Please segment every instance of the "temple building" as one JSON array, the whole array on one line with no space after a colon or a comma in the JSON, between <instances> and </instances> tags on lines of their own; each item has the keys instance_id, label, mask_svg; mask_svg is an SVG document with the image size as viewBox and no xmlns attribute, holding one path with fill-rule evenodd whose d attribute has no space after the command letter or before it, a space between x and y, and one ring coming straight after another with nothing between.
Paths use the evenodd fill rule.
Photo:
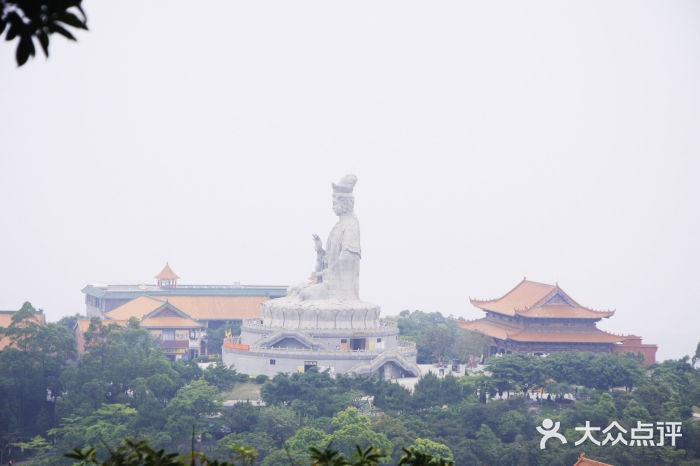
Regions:
<instances>
[{"instance_id":1,"label":"temple building","mask_svg":"<svg viewBox=\"0 0 700 466\"><path fill-rule=\"evenodd\" d=\"M642 344L641 337L633 335L618 335L599 330L596 325L599 320L613 316L616 311L599 311L587 308L577 303L556 284L552 285L522 279L520 283L502 297L489 300L470 299L471 303L485 312L487 316L477 320L467 321L459 320L458 325L462 328L481 333L491 338L488 355L516 352L542 354L567 351L622 352L640 353L644 355L646 365L655 362L656 345Z\"/></svg>"},{"instance_id":2,"label":"temple building","mask_svg":"<svg viewBox=\"0 0 700 466\"><path fill-rule=\"evenodd\" d=\"M121 285L88 285L82 290L86 297L86 312L88 317L98 317L107 323L112 322L123 325L132 318L136 318L142 327L149 330L153 336L160 340L164 353L172 359L191 359L200 355L220 352L221 348L206 348L206 331L221 327L226 321L238 326L246 319L261 318L261 304L269 299L286 296L286 287L277 286L209 285L181 285L177 283L179 278L167 263L162 271L156 276L157 284ZM89 318L78 322L75 329L77 340L89 327Z\"/></svg>"},{"instance_id":3,"label":"temple building","mask_svg":"<svg viewBox=\"0 0 700 466\"><path fill-rule=\"evenodd\" d=\"M167 262L162 271L156 276L157 284L125 284L109 285L95 284L84 287L82 291L85 295L86 309L86 316L105 318L106 313L141 296L153 296L166 298L177 297L254 297L270 299L286 296L286 286L274 286L242 285L238 283L227 285L183 285L176 283L180 277L175 274ZM259 311L256 317L260 316Z\"/></svg>"}]
</instances>

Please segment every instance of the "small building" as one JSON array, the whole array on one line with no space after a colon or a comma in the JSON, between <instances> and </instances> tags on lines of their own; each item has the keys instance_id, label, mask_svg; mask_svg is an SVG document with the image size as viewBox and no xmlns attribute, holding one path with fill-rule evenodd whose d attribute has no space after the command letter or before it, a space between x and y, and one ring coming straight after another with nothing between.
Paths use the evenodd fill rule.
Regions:
<instances>
[{"instance_id":1,"label":"small building","mask_svg":"<svg viewBox=\"0 0 700 466\"><path fill-rule=\"evenodd\" d=\"M86 312L87 317L96 317L105 318L105 314L141 296L153 296L169 298L182 297L256 297L269 299L286 296L286 286L244 285L237 283L229 285L187 285L177 284L180 277L175 274L167 262L162 271L154 277L158 281L154 284L94 284L85 286L81 291L85 294Z\"/></svg>"},{"instance_id":2,"label":"small building","mask_svg":"<svg viewBox=\"0 0 700 466\"><path fill-rule=\"evenodd\" d=\"M194 358L202 354L218 353L221 348L206 348L205 343L207 330L217 329L227 321L238 326L244 319L260 317L260 305L268 298L261 296L141 296L106 313L104 323L126 321L133 317L138 319L141 327L148 329L154 337L159 339L166 355L170 355L173 359Z\"/></svg>"},{"instance_id":3,"label":"small building","mask_svg":"<svg viewBox=\"0 0 700 466\"><path fill-rule=\"evenodd\" d=\"M123 285L88 285L82 290L86 297L86 311L88 318L94 317L113 322L126 322L132 317L139 320L140 326L147 329L160 340L164 351L171 359L194 358L200 355L220 352L222 348L206 348L206 332L221 327L226 321L239 326L244 319L261 318L261 304L269 299L286 296L285 286L203 285L178 285L179 277L167 263L156 277L156 284ZM84 329L76 328L76 335L87 330L89 319L82 323Z\"/></svg>"},{"instance_id":4,"label":"small building","mask_svg":"<svg viewBox=\"0 0 700 466\"><path fill-rule=\"evenodd\" d=\"M597 328L598 321L614 316L615 311L598 311L580 305L558 286L535 282L524 279L501 298L487 300L470 299L471 303L486 313L485 318L469 321L457 321L461 328L481 333L492 338L488 354L519 352L524 353L544 354L567 351L616 352L639 352L644 355L646 365L655 362L656 345L641 345L641 338L633 335L618 335L606 332Z\"/></svg>"}]
</instances>

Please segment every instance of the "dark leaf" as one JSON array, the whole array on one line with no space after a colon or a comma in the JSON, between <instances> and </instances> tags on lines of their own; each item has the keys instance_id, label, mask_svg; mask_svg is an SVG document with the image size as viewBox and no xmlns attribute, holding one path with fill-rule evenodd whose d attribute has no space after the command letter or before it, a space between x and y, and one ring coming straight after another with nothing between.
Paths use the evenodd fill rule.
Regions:
<instances>
[{"instance_id":1,"label":"dark leaf","mask_svg":"<svg viewBox=\"0 0 700 466\"><path fill-rule=\"evenodd\" d=\"M16 54L16 58L18 66L22 66L28 60L29 56L35 54L35 49L32 40L31 36L22 36L17 47Z\"/></svg>"},{"instance_id":2,"label":"dark leaf","mask_svg":"<svg viewBox=\"0 0 700 466\"><path fill-rule=\"evenodd\" d=\"M60 34L69 39L75 41L76 39L71 33L61 26L57 24L53 24L49 26L51 32L55 32Z\"/></svg>"},{"instance_id":3,"label":"dark leaf","mask_svg":"<svg viewBox=\"0 0 700 466\"><path fill-rule=\"evenodd\" d=\"M48 46L49 48L49 36L44 31L40 31L38 32L37 33L37 37L47 58L49 57Z\"/></svg>"},{"instance_id":4,"label":"dark leaf","mask_svg":"<svg viewBox=\"0 0 700 466\"><path fill-rule=\"evenodd\" d=\"M71 26L82 29L87 29L86 24L74 14L66 11L56 16L56 20L64 23Z\"/></svg>"},{"instance_id":5,"label":"dark leaf","mask_svg":"<svg viewBox=\"0 0 700 466\"><path fill-rule=\"evenodd\" d=\"M10 25L6 36L6 40L10 41L20 34L24 26L24 24L20 16L16 12L12 12L7 15L6 20Z\"/></svg>"}]
</instances>

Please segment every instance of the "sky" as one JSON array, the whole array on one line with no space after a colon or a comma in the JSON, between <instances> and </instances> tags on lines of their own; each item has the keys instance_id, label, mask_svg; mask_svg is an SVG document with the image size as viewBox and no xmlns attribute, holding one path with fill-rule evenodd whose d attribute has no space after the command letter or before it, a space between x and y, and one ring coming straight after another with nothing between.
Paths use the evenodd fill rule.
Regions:
<instances>
[{"instance_id":1,"label":"sky","mask_svg":"<svg viewBox=\"0 0 700 466\"><path fill-rule=\"evenodd\" d=\"M167 260L184 284L296 284L314 268L313 232L325 239L336 219L331 210L331 184L349 172L358 175L355 204L362 231L361 298L380 305L385 316L416 309L473 319L483 315L468 298L497 298L524 278L558 285L583 306L617 312L598 327L615 333L636 334L659 346L659 360L694 354L700 335L700 3L691 1L505 1L209 2L194 9L191 2L168 0L104 2L84 0L90 31L77 33L78 43L53 37L48 61L42 55L18 69L14 61L15 43L0 43L0 309L18 309L26 300L45 311L50 322L85 310L83 286L100 283L152 283Z\"/></svg>"}]
</instances>

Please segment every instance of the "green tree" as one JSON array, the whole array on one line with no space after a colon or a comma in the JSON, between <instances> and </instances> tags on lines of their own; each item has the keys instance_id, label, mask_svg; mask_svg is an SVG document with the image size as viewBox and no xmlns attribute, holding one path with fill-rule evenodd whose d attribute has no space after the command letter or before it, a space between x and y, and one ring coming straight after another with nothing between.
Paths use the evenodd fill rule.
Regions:
<instances>
[{"instance_id":1,"label":"green tree","mask_svg":"<svg viewBox=\"0 0 700 466\"><path fill-rule=\"evenodd\" d=\"M10 325L0 331L9 338L11 343L0 352L0 432L0 437L5 445L14 442L25 442L37 435L44 435L47 429L55 426L57 398L65 392L65 386L61 377L76 353L73 335L63 327L53 324L41 325L34 308L27 301L21 309L13 314Z\"/></svg>"},{"instance_id":2,"label":"green tree","mask_svg":"<svg viewBox=\"0 0 700 466\"><path fill-rule=\"evenodd\" d=\"M420 438L416 438L414 442L408 448L418 451L422 453L427 453L437 460L454 461L454 458L451 450L445 445L429 439Z\"/></svg>"},{"instance_id":3,"label":"green tree","mask_svg":"<svg viewBox=\"0 0 700 466\"><path fill-rule=\"evenodd\" d=\"M216 457L234 461L240 454L239 447L245 445L253 448L256 452L259 458L265 458L275 449L273 441L267 436L256 432L246 432L244 433L233 433L226 436L217 441L217 445L215 449Z\"/></svg>"},{"instance_id":4,"label":"green tree","mask_svg":"<svg viewBox=\"0 0 700 466\"><path fill-rule=\"evenodd\" d=\"M383 415L374 419L371 425L371 429L376 432L385 434L393 446L402 446L409 445L417 438L417 434L413 430L409 428L404 420L387 415ZM395 447L392 454L392 458L397 464L403 454L401 449Z\"/></svg>"},{"instance_id":5,"label":"green tree","mask_svg":"<svg viewBox=\"0 0 700 466\"><path fill-rule=\"evenodd\" d=\"M207 350L209 353L213 353L221 355L223 343L226 333L230 331L232 336L239 336L241 331L241 326L240 322L225 321L220 327L213 329L207 331L206 340Z\"/></svg>"},{"instance_id":6,"label":"green tree","mask_svg":"<svg viewBox=\"0 0 700 466\"><path fill-rule=\"evenodd\" d=\"M370 428L370 421L368 417L359 414L358 410L352 406L339 412L332 418L331 423L332 432L330 438L332 445L345 455L352 455L357 444L364 449L370 446L389 452L392 450L392 444L384 433L377 433Z\"/></svg>"},{"instance_id":7,"label":"green tree","mask_svg":"<svg viewBox=\"0 0 700 466\"><path fill-rule=\"evenodd\" d=\"M65 316L60 319L57 323L57 325L64 327L70 332L73 333L74 328L78 320L86 318L78 313L71 316Z\"/></svg>"},{"instance_id":8,"label":"green tree","mask_svg":"<svg viewBox=\"0 0 700 466\"><path fill-rule=\"evenodd\" d=\"M471 358L481 358L487 351L491 338L481 333L462 329L457 335L453 346L455 355L462 361L466 361Z\"/></svg>"},{"instance_id":9,"label":"green tree","mask_svg":"<svg viewBox=\"0 0 700 466\"><path fill-rule=\"evenodd\" d=\"M308 462L310 458L309 453L309 448L324 449L330 442L330 438L326 433L318 429L311 427L301 427L285 444L286 448L295 461L299 461Z\"/></svg>"},{"instance_id":10,"label":"green tree","mask_svg":"<svg viewBox=\"0 0 700 466\"><path fill-rule=\"evenodd\" d=\"M220 390L230 390L235 384L238 379L238 373L233 369L228 369L221 360L217 360L214 364L210 364L203 372L203 378L210 384L216 387Z\"/></svg>"},{"instance_id":11,"label":"green tree","mask_svg":"<svg viewBox=\"0 0 700 466\"><path fill-rule=\"evenodd\" d=\"M296 414L290 408L283 406L270 406L260 411L260 415L258 421L256 430L269 436L274 442L277 448L282 448L286 440L293 436L299 427L299 425Z\"/></svg>"},{"instance_id":12,"label":"green tree","mask_svg":"<svg viewBox=\"0 0 700 466\"><path fill-rule=\"evenodd\" d=\"M481 461L486 464L499 464L499 460L503 452L503 447L501 442L488 425L482 424L476 434L476 438L472 444L472 449Z\"/></svg>"},{"instance_id":13,"label":"green tree","mask_svg":"<svg viewBox=\"0 0 700 466\"><path fill-rule=\"evenodd\" d=\"M192 426L202 426L202 422L206 416L215 415L221 408L221 404L217 397L218 393L216 389L203 380L195 380L187 386L183 387L178 390L176 396L167 404L167 422L168 430L173 433L173 438L186 442L190 437L192 430Z\"/></svg>"},{"instance_id":14,"label":"green tree","mask_svg":"<svg viewBox=\"0 0 700 466\"><path fill-rule=\"evenodd\" d=\"M419 342L422 348L429 348L434 360L438 362L444 362L448 360L450 356L450 351L454 342L454 331L450 330L446 324L440 324L426 330Z\"/></svg>"},{"instance_id":15,"label":"green tree","mask_svg":"<svg viewBox=\"0 0 700 466\"><path fill-rule=\"evenodd\" d=\"M113 448L120 444L121 440L133 431L137 416L137 411L124 404L104 404L90 416L74 416L62 419L60 426L49 430L48 434L55 437L57 448L66 451L73 447L83 448L88 447L96 447L105 444Z\"/></svg>"}]
</instances>

